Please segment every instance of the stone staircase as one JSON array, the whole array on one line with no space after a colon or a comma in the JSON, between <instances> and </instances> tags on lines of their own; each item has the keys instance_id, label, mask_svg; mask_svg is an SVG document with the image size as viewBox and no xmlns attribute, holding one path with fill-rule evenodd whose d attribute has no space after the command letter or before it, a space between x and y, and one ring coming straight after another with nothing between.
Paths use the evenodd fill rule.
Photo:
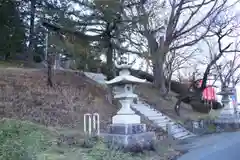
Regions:
<instances>
[{"instance_id":1,"label":"stone staircase","mask_svg":"<svg viewBox=\"0 0 240 160\"><path fill-rule=\"evenodd\" d=\"M165 115L159 111L155 109L150 105L143 101L139 100L138 100L137 104L133 104L132 107L132 108L136 110L146 117L151 121L152 121L155 126L158 127L162 128L165 131L172 136L177 139L183 139L195 136L194 134L186 129L180 124L176 122L169 117Z\"/></svg>"},{"instance_id":2,"label":"stone staircase","mask_svg":"<svg viewBox=\"0 0 240 160\"><path fill-rule=\"evenodd\" d=\"M194 134L186 129L180 124L176 122L169 117L165 115L159 111L155 109L150 105L143 101L139 100L138 100L136 104L132 104L132 108L134 109L147 118L151 121L153 122L153 124L167 132L175 138L178 139L183 139L195 136ZM83 73L89 78L101 84L105 85L105 79L106 77L102 74L87 72ZM116 89L115 92L118 92Z\"/></svg>"},{"instance_id":3,"label":"stone staircase","mask_svg":"<svg viewBox=\"0 0 240 160\"><path fill-rule=\"evenodd\" d=\"M98 73L86 72L84 72L84 75L93 80L99 83L99 84L106 85L105 82L106 76L102 74Z\"/></svg>"}]
</instances>

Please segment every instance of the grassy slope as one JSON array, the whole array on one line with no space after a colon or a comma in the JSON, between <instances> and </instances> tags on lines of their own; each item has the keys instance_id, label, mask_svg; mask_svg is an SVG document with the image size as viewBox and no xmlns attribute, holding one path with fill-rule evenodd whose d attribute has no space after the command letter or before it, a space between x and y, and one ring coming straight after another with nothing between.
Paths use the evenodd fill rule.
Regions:
<instances>
[{"instance_id":1,"label":"grassy slope","mask_svg":"<svg viewBox=\"0 0 240 160\"><path fill-rule=\"evenodd\" d=\"M137 85L136 91L140 96L143 100L144 99L155 106L158 109L172 118L179 121L183 121L187 119L195 119L207 117L209 115L194 112L189 105L182 103L181 116L181 117L176 116L176 115L173 108L177 100L175 97L176 94L172 92L172 99L170 100L166 100L162 98L161 97L158 90L151 85L152 84L148 84L144 85L142 84L138 86ZM4 70L6 69L4 68L9 68L8 71L12 67L24 67L23 62L14 61L0 61L0 67ZM56 78L57 84L61 78L66 79L66 78L70 73L66 71L65 73L58 73L58 74ZM65 101L71 105L72 101L70 97L64 97ZM98 86L97 88L99 88L99 86L94 82L89 79L87 84L90 84L94 86ZM102 98L103 93L100 97L97 96L95 100L98 101L102 101L103 97ZM73 92L68 89L68 91L64 88L65 91L60 91L60 93L64 92ZM75 80L72 84L76 84L78 80L75 75ZM63 74L64 74L67 73L69 74L66 74L66 77L61 77L58 75ZM108 115L105 116L105 112L103 112L103 116L101 117L108 117ZM46 79L46 75L37 77L45 77L42 79ZM36 73L40 71L38 70L33 71L36 72L33 74L38 74ZM58 86L57 86L59 90L63 90ZM42 90L46 90L46 86L42 87L45 88ZM25 68L25 76L27 71ZM46 84L41 82L41 84L45 85ZM71 76L73 76L72 74L69 79L72 79ZM0 86L1 84L1 77L0 79ZM84 78L85 81L88 78ZM59 91L55 91L56 94ZM101 93L103 91L101 91L97 93ZM78 96L82 97L82 94ZM94 105L98 104L99 103L95 103ZM28 80L30 80L29 77ZM81 113L83 113L82 110ZM1 108L1 103L0 106Z\"/></svg>"},{"instance_id":2,"label":"grassy slope","mask_svg":"<svg viewBox=\"0 0 240 160\"><path fill-rule=\"evenodd\" d=\"M94 82L84 76L80 73L69 72L59 71L55 72L53 80L55 84L53 88L49 88L46 84L46 70L33 69L11 68L2 67L0 70L0 115L1 119L0 124L1 129L0 136L0 160L19 160L23 159L25 160L35 158L42 160L47 157L48 160L69 159L73 160L78 159L87 152L81 147L69 147L70 144L82 142L84 137L83 128L83 114L96 112L100 114L101 118L101 128L104 129L111 119L112 115L116 112L117 108L109 103L105 100L106 91L104 90Z\"/></svg>"},{"instance_id":3,"label":"grassy slope","mask_svg":"<svg viewBox=\"0 0 240 160\"><path fill-rule=\"evenodd\" d=\"M142 154L136 154L124 153L117 151L108 150L100 141L93 146L93 148L85 148L75 145L70 146L63 144L59 145L57 137L59 136L59 132L56 129L37 124L27 121L21 121L14 119L5 119L0 120L0 125L1 129L0 136L0 160L80 160L78 159L87 160L119 160L123 159L128 160L163 160L168 159L169 155L176 155L176 152L167 147L161 143L157 148L160 148L158 154L151 152L146 152Z\"/></svg>"},{"instance_id":4,"label":"grassy slope","mask_svg":"<svg viewBox=\"0 0 240 160\"><path fill-rule=\"evenodd\" d=\"M59 141L55 138L59 135L57 131L38 124L32 123L28 121L21 121L13 119L2 119L0 122L1 131L0 134L0 160L77 160L81 159L94 160L98 159L104 156L105 158L112 159L112 156L108 156L112 154L116 160L123 158L129 160L133 160L129 154L125 154L118 152L111 152L107 151L105 147L100 143L96 144L93 148L89 149L78 147L70 147L66 145L65 146L61 145L61 147L55 142ZM140 158L135 156L134 158Z\"/></svg>"},{"instance_id":5,"label":"grassy slope","mask_svg":"<svg viewBox=\"0 0 240 160\"><path fill-rule=\"evenodd\" d=\"M54 142L55 132L52 131L42 126L32 123L25 121L20 121L12 119L7 119L3 118L5 119L1 119L0 124L1 131L0 132L0 159L3 160L25 160L37 158L38 154L43 152L47 150L48 148L52 146L53 142Z\"/></svg>"},{"instance_id":6,"label":"grassy slope","mask_svg":"<svg viewBox=\"0 0 240 160\"><path fill-rule=\"evenodd\" d=\"M83 124L82 122L84 113L98 112L101 116L104 125L110 121L110 117L115 113L117 109L105 100L105 91L90 80L82 75L78 76L74 73L61 71L56 72L53 79L55 85L52 89L46 85L46 71L35 69L0 69L0 85L1 89L0 96L0 117L4 117L21 119L39 123L48 126L52 126L81 128Z\"/></svg>"},{"instance_id":7,"label":"grassy slope","mask_svg":"<svg viewBox=\"0 0 240 160\"><path fill-rule=\"evenodd\" d=\"M56 71L53 80L55 84L53 88L49 88L46 84L46 79L47 77L46 70L38 69L29 69L0 67L0 119L8 118L15 119L10 123L22 123L26 124L26 122L22 122L22 120L26 121L31 126L19 127L17 132L24 132L25 129L28 133L25 136L17 138L21 142L17 141L15 142L18 143L29 148L40 145L36 150L39 160L45 159L42 157L48 157L49 160L62 160L66 159L71 160L79 159L79 157L88 157L89 160L95 160L101 156L111 160L124 159L129 160L135 158L140 160L152 158L160 159L169 156L165 153L174 154L176 153L168 147L168 144L165 145L161 142L161 151L160 155L153 153L147 153L147 156L131 156L124 154L111 152L105 148L100 144L93 148L91 153L86 149L72 144L70 148L68 144L82 143L84 137L83 130L83 114L89 112L97 112L100 114L101 122L101 127L103 130L111 120L112 115L116 113L117 109L116 106L111 105L105 100L106 90L91 80L86 77L81 73L77 73L68 71ZM38 141L31 141L27 143L23 142L22 139L29 141L28 136L31 140L31 135L43 138L46 132L47 134L46 142L51 142L51 146L45 146L45 143L42 144ZM11 125L4 125L7 128L11 128ZM35 129L32 129L31 125L35 125ZM13 138L9 137L9 142L11 142ZM0 146L6 142L1 142ZM37 131L32 133L32 130Z\"/></svg>"}]
</instances>

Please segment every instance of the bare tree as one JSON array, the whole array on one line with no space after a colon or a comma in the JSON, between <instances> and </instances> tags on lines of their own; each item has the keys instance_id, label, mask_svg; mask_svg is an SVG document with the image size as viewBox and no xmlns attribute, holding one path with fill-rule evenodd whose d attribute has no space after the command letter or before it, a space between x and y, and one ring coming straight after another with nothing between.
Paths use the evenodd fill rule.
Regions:
<instances>
[{"instance_id":1,"label":"bare tree","mask_svg":"<svg viewBox=\"0 0 240 160\"><path fill-rule=\"evenodd\" d=\"M167 54L174 50L182 48L187 46L191 46L197 43L205 37L208 36L209 28L210 30L212 21L207 21L208 17L212 17L212 20L223 10L227 7L227 0L191 0L193 1L185 0L169 0L168 3L165 1L154 0L152 1L148 1L144 4L140 4L136 9L137 13L140 18L140 24L136 25L139 31L139 33L147 39L148 46L150 51L151 58L153 62L153 70L155 82L155 85L159 87L163 93L166 91L165 85L164 68L164 63L166 60ZM177 46L171 45L175 41L181 41ZM201 23L206 23L208 27L202 28ZM164 11L161 14L160 11ZM168 12L167 14L164 12ZM133 16L134 18L137 16Z\"/></svg>"},{"instance_id":2,"label":"bare tree","mask_svg":"<svg viewBox=\"0 0 240 160\"><path fill-rule=\"evenodd\" d=\"M199 79L199 78L201 75L201 73L198 67L199 63L195 61L193 61L192 65L189 66L191 67L186 67L185 69L185 67L180 70L177 70L176 76L177 80L181 83L189 83L193 81L194 80Z\"/></svg>"},{"instance_id":3,"label":"bare tree","mask_svg":"<svg viewBox=\"0 0 240 160\"><path fill-rule=\"evenodd\" d=\"M196 54L195 53L199 50L197 49L190 50L189 48L187 48L183 50L173 50L169 52L171 53L166 56L166 60L164 66L164 74L166 78L167 82L167 90L166 95L171 89L171 82L173 74L177 71L181 70L185 68L188 68L192 66L193 62L192 60L194 59Z\"/></svg>"},{"instance_id":4,"label":"bare tree","mask_svg":"<svg viewBox=\"0 0 240 160\"><path fill-rule=\"evenodd\" d=\"M240 54L236 51L233 56L230 60L226 58L221 62L223 63L217 64L215 65L216 77L220 79L221 83L221 87L223 91L226 87L230 86L235 87L238 82L239 84L240 80Z\"/></svg>"},{"instance_id":5,"label":"bare tree","mask_svg":"<svg viewBox=\"0 0 240 160\"><path fill-rule=\"evenodd\" d=\"M218 47L217 48L217 52L216 52L212 55L211 60L207 65L207 66L203 75L202 82L201 86L199 88L199 80L196 80L191 86L191 92L188 88L188 92L184 93L184 92L178 97L179 99L175 106L175 110L178 115L180 115L179 112L181 102L183 101L183 102L191 104L192 108L197 111L207 113L212 109L218 109L223 107L220 103L214 100L206 104L202 104L203 101L201 99L203 91L207 86L207 80L208 76L212 69L212 68L223 55L225 52L226 54L238 51L236 49L232 49L232 46L233 42L227 43L226 45L226 40L230 41L229 40L229 37L233 37L235 35L234 32L239 26L236 22L236 16L230 17L229 18L225 12L220 12L223 14L220 14L212 20L211 19L212 22L210 30L209 30L212 35L213 38L209 39L210 38L205 38L205 43L206 41L209 46L210 42L216 40L216 44L213 45Z\"/></svg>"}]
</instances>

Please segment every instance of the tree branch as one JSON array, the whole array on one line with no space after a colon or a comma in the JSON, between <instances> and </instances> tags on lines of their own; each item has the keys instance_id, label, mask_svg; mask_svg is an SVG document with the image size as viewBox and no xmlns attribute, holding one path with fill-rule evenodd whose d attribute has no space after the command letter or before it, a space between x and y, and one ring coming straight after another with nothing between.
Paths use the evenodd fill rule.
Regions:
<instances>
[{"instance_id":1,"label":"tree branch","mask_svg":"<svg viewBox=\"0 0 240 160\"><path fill-rule=\"evenodd\" d=\"M93 36L87 35L78 31L77 31L63 27L60 26L56 24L55 25L50 23L46 21L43 21L42 25L48 29L55 32L62 34L70 34L75 36L83 40L88 41L99 41L103 40L103 35L104 35L103 33L100 35Z\"/></svg>"}]
</instances>

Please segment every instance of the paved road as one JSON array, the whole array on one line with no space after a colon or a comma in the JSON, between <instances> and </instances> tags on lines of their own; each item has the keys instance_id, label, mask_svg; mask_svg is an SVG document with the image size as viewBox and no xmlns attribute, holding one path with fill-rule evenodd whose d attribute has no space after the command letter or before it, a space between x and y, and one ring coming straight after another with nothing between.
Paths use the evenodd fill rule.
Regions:
<instances>
[{"instance_id":1,"label":"paved road","mask_svg":"<svg viewBox=\"0 0 240 160\"><path fill-rule=\"evenodd\" d=\"M202 137L196 138L192 138L188 140L185 140L186 144L185 144L181 147L182 146L178 146L183 150L188 149L190 149L190 151L179 158L177 159L180 160L236 160L240 159L240 132L235 132L231 133L223 133L215 135L210 135Z\"/></svg>"}]
</instances>

